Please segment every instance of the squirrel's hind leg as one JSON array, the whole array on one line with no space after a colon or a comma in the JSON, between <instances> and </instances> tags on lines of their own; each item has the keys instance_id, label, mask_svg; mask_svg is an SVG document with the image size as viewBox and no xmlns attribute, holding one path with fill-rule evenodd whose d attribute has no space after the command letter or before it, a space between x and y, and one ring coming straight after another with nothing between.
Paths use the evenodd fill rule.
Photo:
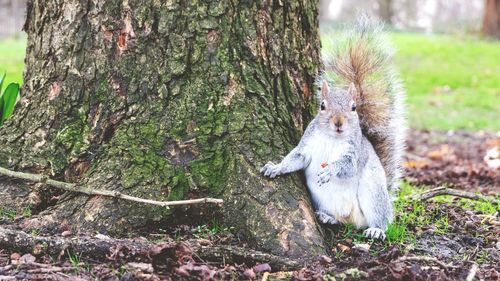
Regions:
<instances>
[{"instance_id":1,"label":"squirrel's hind leg","mask_svg":"<svg viewBox=\"0 0 500 281\"><path fill-rule=\"evenodd\" d=\"M364 233L367 238L376 238L385 239L385 234L384 233L388 225L392 220L393 212L392 207L392 203L389 196L386 183L385 173L379 161L368 161L368 162L364 169L364 172L360 180L357 194L358 204L365 218L368 228Z\"/></svg>"},{"instance_id":2,"label":"squirrel's hind leg","mask_svg":"<svg viewBox=\"0 0 500 281\"><path fill-rule=\"evenodd\" d=\"M322 223L327 224L331 224L333 225L341 223L338 220L331 216L327 214L322 211L316 211L315 213L318 218L318 220Z\"/></svg>"},{"instance_id":3,"label":"squirrel's hind leg","mask_svg":"<svg viewBox=\"0 0 500 281\"><path fill-rule=\"evenodd\" d=\"M364 234L366 238L370 238L377 239L385 240L386 237L385 232L385 231L379 228L374 227L370 227L364 231L363 234Z\"/></svg>"}]
</instances>

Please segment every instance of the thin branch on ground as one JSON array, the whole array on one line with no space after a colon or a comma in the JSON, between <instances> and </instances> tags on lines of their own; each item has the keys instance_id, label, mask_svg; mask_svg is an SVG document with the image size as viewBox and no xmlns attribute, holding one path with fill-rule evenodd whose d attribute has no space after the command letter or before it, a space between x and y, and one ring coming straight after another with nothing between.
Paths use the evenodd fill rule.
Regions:
<instances>
[{"instance_id":1,"label":"thin branch on ground","mask_svg":"<svg viewBox=\"0 0 500 281\"><path fill-rule=\"evenodd\" d=\"M466 278L466 281L473 281L475 276L477 272L478 266L476 263L473 263Z\"/></svg>"},{"instance_id":2,"label":"thin branch on ground","mask_svg":"<svg viewBox=\"0 0 500 281\"><path fill-rule=\"evenodd\" d=\"M419 194L411 195L411 198L415 200L425 201L432 198L437 196L448 195L465 198L476 200L491 202L491 203L498 204L499 200L494 197L460 190L444 187L439 187L434 189L428 190Z\"/></svg>"},{"instance_id":3,"label":"thin branch on ground","mask_svg":"<svg viewBox=\"0 0 500 281\"><path fill-rule=\"evenodd\" d=\"M145 199L124 194L118 191L98 190L70 183L53 180L44 175L35 174L13 171L0 167L0 175L6 176L19 179L46 184L65 191L84 194L90 196L103 196L144 204L154 205L168 208L169 206L208 203L220 204L224 203L222 199L208 198L203 198L186 200L172 201L160 201Z\"/></svg>"},{"instance_id":4,"label":"thin branch on ground","mask_svg":"<svg viewBox=\"0 0 500 281\"><path fill-rule=\"evenodd\" d=\"M446 264L436 258L432 257L424 256L403 256L399 258L396 260L401 261L419 261L432 262L437 264L443 268L447 269L448 268L455 268L455 266L449 265Z\"/></svg>"},{"instance_id":5,"label":"thin branch on ground","mask_svg":"<svg viewBox=\"0 0 500 281\"><path fill-rule=\"evenodd\" d=\"M0 273L6 272L7 271L13 268L13 265L11 264L9 265L5 265L7 266L0 267ZM0 280L2 280L1 278Z\"/></svg>"},{"instance_id":6,"label":"thin branch on ground","mask_svg":"<svg viewBox=\"0 0 500 281\"><path fill-rule=\"evenodd\" d=\"M28 273L37 274L44 274L49 273L64 272L72 271L75 269L72 267L57 267L45 268L41 267L43 268L29 269L27 271Z\"/></svg>"}]
</instances>

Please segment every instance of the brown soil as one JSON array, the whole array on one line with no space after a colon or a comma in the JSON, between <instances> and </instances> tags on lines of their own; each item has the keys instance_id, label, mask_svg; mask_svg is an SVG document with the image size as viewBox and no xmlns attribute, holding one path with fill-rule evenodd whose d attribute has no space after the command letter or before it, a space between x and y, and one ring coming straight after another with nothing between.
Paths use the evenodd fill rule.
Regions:
<instances>
[{"instance_id":1,"label":"brown soil","mask_svg":"<svg viewBox=\"0 0 500 281\"><path fill-rule=\"evenodd\" d=\"M498 195L500 191L500 170L489 168L484 159L487 151L495 146L500 146L500 135L486 132L477 132L457 131L443 132L423 130L412 130L408 138L408 146L406 158L407 179L412 182L421 185L427 185L434 186L447 185L466 190L480 191L485 194L494 195Z\"/></svg>"}]
</instances>

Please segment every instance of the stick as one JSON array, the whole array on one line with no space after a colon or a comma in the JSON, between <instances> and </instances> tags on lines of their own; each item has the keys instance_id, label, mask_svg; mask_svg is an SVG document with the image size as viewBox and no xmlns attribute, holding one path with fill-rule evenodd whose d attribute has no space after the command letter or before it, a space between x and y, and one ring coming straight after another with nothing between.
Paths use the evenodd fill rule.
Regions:
<instances>
[{"instance_id":1,"label":"stick","mask_svg":"<svg viewBox=\"0 0 500 281\"><path fill-rule=\"evenodd\" d=\"M475 263L473 263L466 278L466 281L473 281L477 271L478 267L479 266Z\"/></svg>"},{"instance_id":2,"label":"stick","mask_svg":"<svg viewBox=\"0 0 500 281\"><path fill-rule=\"evenodd\" d=\"M61 272L65 272L74 270L76 268L70 267L54 267L50 268L46 268L28 269L27 271L28 273L37 274L41 274Z\"/></svg>"},{"instance_id":3,"label":"stick","mask_svg":"<svg viewBox=\"0 0 500 281\"><path fill-rule=\"evenodd\" d=\"M153 205L164 207L179 205L184 205L206 203L223 204L223 199L208 198L173 201L158 201L140 198L124 194L120 192L116 191L98 190L76 185L76 184L53 180L44 175L26 173L13 171L0 167L0 174L10 177L35 182L43 183L62 190L93 196L97 195L102 196L115 198L138 203Z\"/></svg>"},{"instance_id":4,"label":"stick","mask_svg":"<svg viewBox=\"0 0 500 281\"><path fill-rule=\"evenodd\" d=\"M448 265L437 259L437 258L425 256L404 256L397 259L399 261L420 261L433 262L437 264L446 269L452 267L452 268L455 266Z\"/></svg>"},{"instance_id":5,"label":"stick","mask_svg":"<svg viewBox=\"0 0 500 281\"><path fill-rule=\"evenodd\" d=\"M412 196L412 198L417 200L424 201L437 196L446 195L450 195L465 198L490 202L495 204L499 204L499 200L494 197L484 195L455 189L444 187L437 187L439 188L432 189L416 195Z\"/></svg>"}]
</instances>

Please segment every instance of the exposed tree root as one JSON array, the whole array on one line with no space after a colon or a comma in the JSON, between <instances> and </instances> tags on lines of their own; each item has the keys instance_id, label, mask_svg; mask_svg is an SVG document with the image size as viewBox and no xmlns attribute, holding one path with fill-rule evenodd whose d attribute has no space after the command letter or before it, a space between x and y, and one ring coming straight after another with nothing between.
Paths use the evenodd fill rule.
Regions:
<instances>
[{"instance_id":1,"label":"exposed tree root","mask_svg":"<svg viewBox=\"0 0 500 281\"><path fill-rule=\"evenodd\" d=\"M0 174L10 177L36 182L43 183L62 190L89 195L90 196L101 196L110 197L133 202L139 203L159 206L168 208L169 206L208 203L222 204L224 200L220 199L210 198L205 198L174 201L157 201L130 196L116 191L98 190L82 186L78 186L75 184L53 180L44 175L26 173L13 171L0 167Z\"/></svg>"},{"instance_id":2,"label":"exposed tree root","mask_svg":"<svg viewBox=\"0 0 500 281\"><path fill-rule=\"evenodd\" d=\"M487 196L470 192L444 187L439 187L424 192L416 195L410 196L415 200L424 201L437 196L446 195L450 195L465 198L490 202L495 204L499 204L499 200L491 196Z\"/></svg>"},{"instance_id":3,"label":"exposed tree root","mask_svg":"<svg viewBox=\"0 0 500 281\"><path fill-rule=\"evenodd\" d=\"M399 258L396 260L401 261L419 261L432 262L437 264L443 268L445 269L450 268L455 268L455 266L449 265L448 265L434 257L422 256L403 256Z\"/></svg>"},{"instance_id":4,"label":"exposed tree root","mask_svg":"<svg viewBox=\"0 0 500 281\"><path fill-rule=\"evenodd\" d=\"M227 263L233 262L250 264L247 262L256 263L268 263L273 270L292 270L300 267L304 264L295 260L282 257L262 252L240 247L227 245L220 245L218 246L198 246L193 248L200 257L207 260L224 261Z\"/></svg>"},{"instance_id":5,"label":"exposed tree root","mask_svg":"<svg viewBox=\"0 0 500 281\"><path fill-rule=\"evenodd\" d=\"M173 242L166 246L161 244L154 244L146 240L130 239L116 239L102 236L79 238L81 237L67 238L55 236L51 237L33 236L22 231L14 230L0 227L0 248L26 253L30 253L36 256L46 254L55 257L60 257L68 252L76 253L81 257L90 258L94 260L114 260L121 256L125 255L130 259L132 259L151 262L155 255L160 253L154 249L165 249L170 248L174 249L178 243ZM267 263L271 266L273 270L291 270L299 268L303 265L302 261L290 259L242 247L227 245L222 245L202 246L195 240L187 242L183 242L200 258L206 261L221 263L246 263L250 265L257 263Z\"/></svg>"}]
</instances>

